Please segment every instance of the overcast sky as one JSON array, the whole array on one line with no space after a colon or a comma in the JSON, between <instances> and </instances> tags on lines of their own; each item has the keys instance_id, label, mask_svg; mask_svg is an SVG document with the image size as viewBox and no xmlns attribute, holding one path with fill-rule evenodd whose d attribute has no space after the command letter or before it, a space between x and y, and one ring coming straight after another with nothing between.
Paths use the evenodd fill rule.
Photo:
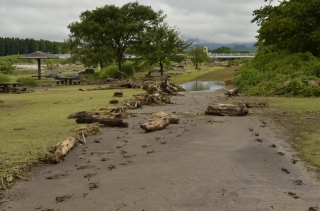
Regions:
<instances>
[{"instance_id":1,"label":"overcast sky","mask_svg":"<svg viewBox=\"0 0 320 211\"><path fill-rule=\"evenodd\" d=\"M182 35L187 39L194 38L216 43L251 42L255 42L255 36L258 28L255 23L251 23L252 15L252 11L259 8L265 4L264 0L137 0L141 4L150 6L156 11L163 10L167 17L165 20L171 26L175 26L180 29ZM0 0L0 37L12 37L42 39L61 42L68 38L69 31L67 27L70 23L79 20L79 16L83 11L96 9L98 7L102 7L108 4L113 4L117 6L121 6L126 3L135 1L121 0L22 0Z\"/></svg>"}]
</instances>

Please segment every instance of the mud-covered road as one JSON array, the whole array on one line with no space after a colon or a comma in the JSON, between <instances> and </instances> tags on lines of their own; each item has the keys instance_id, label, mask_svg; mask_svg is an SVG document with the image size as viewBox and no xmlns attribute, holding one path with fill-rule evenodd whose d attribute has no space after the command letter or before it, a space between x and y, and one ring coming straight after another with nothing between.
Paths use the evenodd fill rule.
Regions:
<instances>
[{"instance_id":1,"label":"mud-covered road","mask_svg":"<svg viewBox=\"0 0 320 211\"><path fill-rule=\"evenodd\" d=\"M210 103L224 101L223 91L218 92L191 92L171 99L176 104L159 107L146 107L131 112L137 113L137 117L128 119L129 129L104 128L101 135L87 137L87 145L79 146L68 154L65 161L59 164L42 166L30 174L27 181L18 182L12 189L1 195L0 210L12 211L19 210L60 210L95 211L93 210L122 211L178 211L245 210L277 210L281 211L306 210L312 211L320 209L320 185L314 178L312 173L306 171L303 163L292 157L294 153L286 146L285 139L277 129L267 120L259 118L254 113L244 117L225 117L204 115L204 111ZM147 133L140 129L139 124L147 122L147 116L155 111L162 111L173 112L182 119L179 124L172 124L163 130Z\"/></svg>"}]
</instances>

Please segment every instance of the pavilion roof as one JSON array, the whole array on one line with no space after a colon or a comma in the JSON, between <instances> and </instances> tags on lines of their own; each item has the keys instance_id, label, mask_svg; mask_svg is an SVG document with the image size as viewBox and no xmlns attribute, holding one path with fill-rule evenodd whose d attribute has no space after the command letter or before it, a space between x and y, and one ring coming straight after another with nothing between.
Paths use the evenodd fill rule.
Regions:
<instances>
[{"instance_id":1,"label":"pavilion roof","mask_svg":"<svg viewBox=\"0 0 320 211\"><path fill-rule=\"evenodd\" d=\"M22 59L55 59L60 57L51 54L45 53L41 51L37 51L20 57L18 58Z\"/></svg>"}]
</instances>

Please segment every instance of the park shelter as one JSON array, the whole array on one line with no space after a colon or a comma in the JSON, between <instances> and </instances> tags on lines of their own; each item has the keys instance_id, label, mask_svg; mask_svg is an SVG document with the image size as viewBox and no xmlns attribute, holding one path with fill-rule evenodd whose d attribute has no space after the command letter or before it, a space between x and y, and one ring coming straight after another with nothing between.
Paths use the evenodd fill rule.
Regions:
<instances>
[{"instance_id":1,"label":"park shelter","mask_svg":"<svg viewBox=\"0 0 320 211\"><path fill-rule=\"evenodd\" d=\"M40 81L41 77L41 59L57 59L60 57L51 54L45 53L41 51L37 51L32 53L19 57L19 59L37 59L38 63L38 78Z\"/></svg>"}]
</instances>

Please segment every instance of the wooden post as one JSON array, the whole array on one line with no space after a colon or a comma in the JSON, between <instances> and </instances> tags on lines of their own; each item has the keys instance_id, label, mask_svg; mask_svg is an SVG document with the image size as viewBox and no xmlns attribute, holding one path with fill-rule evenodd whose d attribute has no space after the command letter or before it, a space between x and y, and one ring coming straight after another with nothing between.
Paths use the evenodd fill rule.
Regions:
<instances>
[{"instance_id":1,"label":"wooden post","mask_svg":"<svg viewBox=\"0 0 320 211\"><path fill-rule=\"evenodd\" d=\"M39 58L37 59L38 63L38 79L41 80L41 59Z\"/></svg>"}]
</instances>

